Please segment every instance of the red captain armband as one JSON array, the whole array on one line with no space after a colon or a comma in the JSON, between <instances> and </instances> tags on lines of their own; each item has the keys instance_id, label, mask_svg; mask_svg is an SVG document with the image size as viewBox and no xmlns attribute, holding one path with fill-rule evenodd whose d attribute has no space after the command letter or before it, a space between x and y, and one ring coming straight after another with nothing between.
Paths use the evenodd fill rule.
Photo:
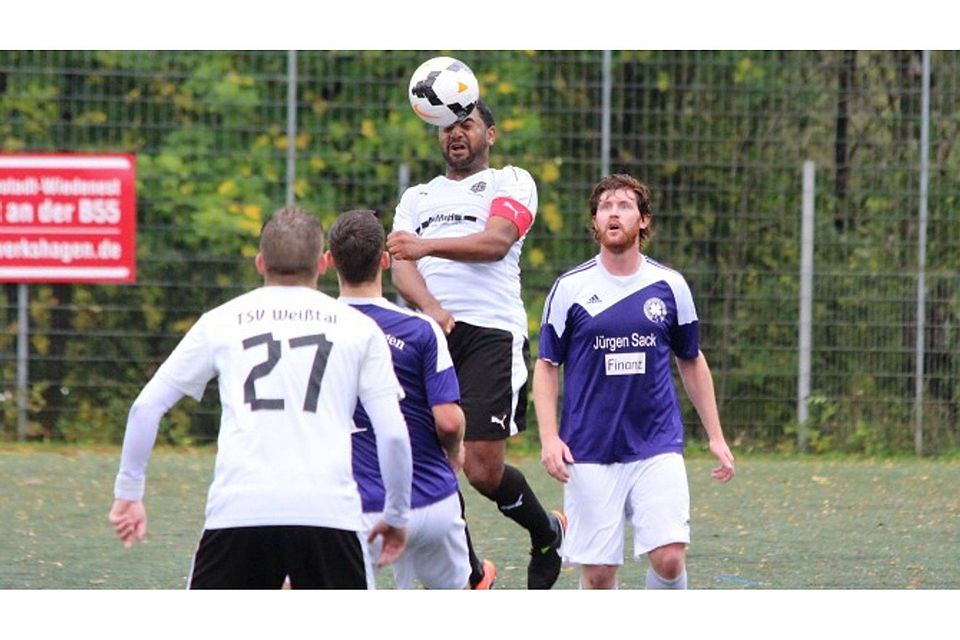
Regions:
<instances>
[{"instance_id":1,"label":"red captain armband","mask_svg":"<svg viewBox=\"0 0 960 640\"><path fill-rule=\"evenodd\" d=\"M515 199L507 197L498 197L493 200L489 213L490 217L502 217L512 222L517 228L522 239L532 225L533 219L533 215L528 208Z\"/></svg>"}]
</instances>

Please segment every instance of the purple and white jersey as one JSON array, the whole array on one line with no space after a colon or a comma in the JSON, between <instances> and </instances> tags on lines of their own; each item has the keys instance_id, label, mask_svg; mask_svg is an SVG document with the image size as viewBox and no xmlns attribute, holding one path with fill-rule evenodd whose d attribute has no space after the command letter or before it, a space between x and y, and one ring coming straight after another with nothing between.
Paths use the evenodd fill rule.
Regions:
<instances>
[{"instance_id":1,"label":"purple and white jersey","mask_svg":"<svg viewBox=\"0 0 960 640\"><path fill-rule=\"evenodd\" d=\"M683 428L671 367L672 354L683 359L695 359L699 353L698 319L690 290L682 275L644 256L639 270L631 276L610 275L597 256L560 277L554 284L544 307L538 357L564 367L560 438L568 445L576 462L608 464L635 461L663 453L683 451Z\"/></svg>"},{"instance_id":2,"label":"purple and white jersey","mask_svg":"<svg viewBox=\"0 0 960 640\"><path fill-rule=\"evenodd\" d=\"M443 500L458 490L457 478L447 460L437 436L432 407L440 404L458 402L460 398L459 387L444 335L438 325L427 316L401 308L382 298L360 298L340 297L339 301L346 303L373 319L386 335L393 361L394 371L406 395L400 404L409 431L413 461L411 508L418 508ZM369 419L360 402L354 415L356 429L353 436L353 472L360 491L363 512L381 512L384 507L384 488L380 473L376 443Z\"/></svg>"}]
</instances>

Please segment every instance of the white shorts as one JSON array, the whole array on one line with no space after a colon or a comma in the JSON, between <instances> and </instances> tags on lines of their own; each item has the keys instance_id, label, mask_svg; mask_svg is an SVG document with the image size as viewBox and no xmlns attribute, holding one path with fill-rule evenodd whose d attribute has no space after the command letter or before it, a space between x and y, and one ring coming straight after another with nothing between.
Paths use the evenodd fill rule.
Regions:
<instances>
[{"instance_id":1,"label":"white shorts","mask_svg":"<svg viewBox=\"0 0 960 640\"><path fill-rule=\"evenodd\" d=\"M651 550L672 543L689 543L689 490L683 457L676 453L667 453L631 463L605 465L601 464L576 463L568 467L571 476L564 489L564 510L569 522L562 549L563 560L568 564L623 565L625 521L629 518L633 531L634 558L638 559Z\"/></svg>"},{"instance_id":2,"label":"white shorts","mask_svg":"<svg viewBox=\"0 0 960 640\"><path fill-rule=\"evenodd\" d=\"M424 507L411 510L406 549L399 559L392 565L397 589L413 589L417 579L427 589L464 589L469 583L470 567L464 521L462 517L459 498L456 493L438 502ZM383 517L381 513L363 513L366 532ZM371 544L367 543L369 555L374 563L380 555L380 542L379 538Z\"/></svg>"}]
</instances>

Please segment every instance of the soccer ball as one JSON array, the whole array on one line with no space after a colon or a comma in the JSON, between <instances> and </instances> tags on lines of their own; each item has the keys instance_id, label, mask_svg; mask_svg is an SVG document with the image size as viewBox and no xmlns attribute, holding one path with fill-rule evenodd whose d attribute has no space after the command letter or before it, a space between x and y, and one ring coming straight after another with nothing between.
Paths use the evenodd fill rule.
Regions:
<instances>
[{"instance_id":1,"label":"soccer ball","mask_svg":"<svg viewBox=\"0 0 960 640\"><path fill-rule=\"evenodd\" d=\"M416 114L427 123L441 127L448 126L468 116L472 111L479 97L479 85L476 77L468 66L454 58L442 56L430 59L420 65L412 75L409 85L409 98L411 106Z\"/></svg>"}]
</instances>

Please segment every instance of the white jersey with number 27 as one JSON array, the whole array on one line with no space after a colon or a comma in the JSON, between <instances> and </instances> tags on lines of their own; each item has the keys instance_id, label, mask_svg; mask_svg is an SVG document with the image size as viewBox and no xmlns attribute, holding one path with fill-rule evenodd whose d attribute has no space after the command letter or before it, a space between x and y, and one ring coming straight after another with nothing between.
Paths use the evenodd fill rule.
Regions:
<instances>
[{"instance_id":1,"label":"white jersey with number 27","mask_svg":"<svg viewBox=\"0 0 960 640\"><path fill-rule=\"evenodd\" d=\"M358 398L365 403L388 393L400 399L403 393L393 370L389 349L383 333L369 317L309 287L265 286L240 296L203 314L156 373L157 377L199 401L208 382L217 375L222 411L214 479L208 494L205 529L253 526L299 525L358 530L362 527L360 498L350 469L353 416Z\"/></svg>"}]
</instances>

